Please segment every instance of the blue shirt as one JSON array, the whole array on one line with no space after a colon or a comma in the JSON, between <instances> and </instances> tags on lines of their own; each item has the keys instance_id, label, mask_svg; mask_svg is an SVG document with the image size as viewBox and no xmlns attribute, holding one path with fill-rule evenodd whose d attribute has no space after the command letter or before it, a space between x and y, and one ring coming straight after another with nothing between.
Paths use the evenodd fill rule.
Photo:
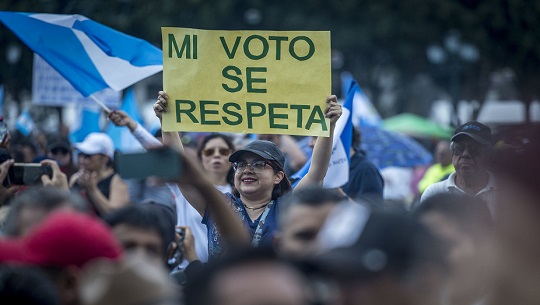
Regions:
<instances>
[{"instance_id":1,"label":"blue shirt","mask_svg":"<svg viewBox=\"0 0 540 305\"><path fill-rule=\"evenodd\" d=\"M272 247L272 243L274 232L276 232L278 226L279 204L282 198L278 198L274 203L270 209L263 226L261 239L258 247ZM218 257L222 254L223 250L220 238L220 234L214 221L207 209L201 222L207 226L209 259L212 259ZM227 193L228 200L234 211L238 216L248 231L248 232L253 239L256 229L259 224L262 214L254 221L251 220L240 198L236 197L229 193Z\"/></svg>"}]
</instances>

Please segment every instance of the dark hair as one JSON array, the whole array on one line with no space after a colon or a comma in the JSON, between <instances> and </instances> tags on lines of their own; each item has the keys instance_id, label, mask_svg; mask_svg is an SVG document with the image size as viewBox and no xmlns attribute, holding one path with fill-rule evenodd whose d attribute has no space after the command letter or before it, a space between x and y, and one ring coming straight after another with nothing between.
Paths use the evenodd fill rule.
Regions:
<instances>
[{"instance_id":1,"label":"dark hair","mask_svg":"<svg viewBox=\"0 0 540 305\"><path fill-rule=\"evenodd\" d=\"M202 153L205 148L206 145L210 140L218 138L222 139L226 144L231 151L232 152L236 151L235 150L235 146L231 138L227 135L220 133L211 133L203 138L197 150L197 155L200 161L201 159L202 161ZM232 186L234 186L234 171L232 167L228 170L227 177L227 182Z\"/></svg>"},{"instance_id":2,"label":"dark hair","mask_svg":"<svg viewBox=\"0 0 540 305\"><path fill-rule=\"evenodd\" d=\"M316 208L329 203L336 204L348 199L347 197L338 192L336 189L326 189L317 185L312 185L295 191L288 196L286 198L280 206L279 215L279 220L282 225L287 214L292 207L302 205Z\"/></svg>"},{"instance_id":3,"label":"dark hair","mask_svg":"<svg viewBox=\"0 0 540 305\"><path fill-rule=\"evenodd\" d=\"M286 175L284 169L280 166L278 162L273 160L267 160L265 161L269 162L274 170L274 174L276 174L281 171L285 174L282 180L278 184L274 186L272 193L272 200L275 200L281 197L286 194L292 190L292 186L290 181ZM240 197L240 195L238 191L233 184L232 190L232 194L236 197Z\"/></svg>"},{"instance_id":4,"label":"dark hair","mask_svg":"<svg viewBox=\"0 0 540 305\"><path fill-rule=\"evenodd\" d=\"M430 213L438 213L459 226L463 231L472 236L475 240L480 241L485 238L487 233L491 231L493 225L490 212L485 202L477 198L464 195L443 193L432 196L428 198L414 211L414 215L418 218Z\"/></svg>"},{"instance_id":5,"label":"dark hair","mask_svg":"<svg viewBox=\"0 0 540 305\"><path fill-rule=\"evenodd\" d=\"M23 266L14 266L0 265L0 298L3 304L17 304L40 305L53 305L60 304L60 300L55 286L42 271L36 268Z\"/></svg>"},{"instance_id":6,"label":"dark hair","mask_svg":"<svg viewBox=\"0 0 540 305\"><path fill-rule=\"evenodd\" d=\"M175 240L175 232L176 218L173 209L161 204L141 203L143 204L131 204L127 206L111 212L105 215L102 219L112 228L121 224L125 224L131 226L144 229L153 230L157 232L162 241L163 252L165 260L169 243Z\"/></svg>"},{"instance_id":7,"label":"dark hair","mask_svg":"<svg viewBox=\"0 0 540 305\"><path fill-rule=\"evenodd\" d=\"M235 251L229 252L225 255L215 260L208 263L205 268L192 275L187 282L184 297L184 305L211 305L215 304L215 297L212 289L216 276L223 272L243 266L267 262L274 263L280 265L287 266L294 270L298 270L291 264L277 257L274 251L268 248L237 248ZM300 276L302 276L300 271L298 271Z\"/></svg>"},{"instance_id":8,"label":"dark hair","mask_svg":"<svg viewBox=\"0 0 540 305\"><path fill-rule=\"evenodd\" d=\"M20 235L19 218L21 211L25 208L31 208L42 209L48 213L67 204L79 211L84 212L88 212L88 207L81 197L76 194L69 193L56 188L46 187L33 187L26 190L10 201L10 208L4 224L4 234L8 236L16 236Z\"/></svg>"}]
</instances>

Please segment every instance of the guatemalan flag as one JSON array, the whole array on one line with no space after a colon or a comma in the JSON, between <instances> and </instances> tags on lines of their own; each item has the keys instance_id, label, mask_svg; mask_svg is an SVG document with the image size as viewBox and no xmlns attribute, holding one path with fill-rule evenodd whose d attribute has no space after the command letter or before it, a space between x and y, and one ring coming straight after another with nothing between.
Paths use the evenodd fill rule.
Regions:
<instances>
[{"instance_id":1,"label":"guatemalan flag","mask_svg":"<svg viewBox=\"0 0 540 305\"><path fill-rule=\"evenodd\" d=\"M83 96L87 97L98 91L108 88L119 91L137 82L162 70L162 51L144 40L130 36L98 23L80 15L70 15L10 12L2 11L0 15L0 21L10 29L30 48L44 59L78 90Z\"/></svg>"},{"instance_id":2,"label":"guatemalan flag","mask_svg":"<svg viewBox=\"0 0 540 305\"><path fill-rule=\"evenodd\" d=\"M127 127L116 126L111 122L107 128L106 133L110 136L113 141L115 148L116 149L124 153L134 152L139 151L143 151L144 149L134 136L131 133ZM123 106L119 109L124 111L134 120L139 124L143 123L142 117L139 110L136 102L135 93L132 87L129 87L126 91L122 105Z\"/></svg>"},{"instance_id":3,"label":"guatemalan flag","mask_svg":"<svg viewBox=\"0 0 540 305\"><path fill-rule=\"evenodd\" d=\"M349 170L350 150L352 143L352 129L353 127L351 117L354 96L359 88L357 84L353 81L349 88L347 97L343 105L342 111L342 115L336 124L333 141L333 149L327 173L324 180L323 185L326 188L337 188L342 186L348 182L349 178ZM311 159L309 159L303 167L290 178L296 179L300 179L306 175L310 167Z\"/></svg>"}]
</instances>

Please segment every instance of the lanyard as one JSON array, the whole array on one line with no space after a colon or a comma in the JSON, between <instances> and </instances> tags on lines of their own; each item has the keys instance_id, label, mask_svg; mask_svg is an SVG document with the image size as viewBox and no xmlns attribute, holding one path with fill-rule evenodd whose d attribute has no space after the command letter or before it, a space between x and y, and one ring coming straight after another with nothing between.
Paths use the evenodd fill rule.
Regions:
<instances>
[{"instance_id":1,"label":"lanyard","mask_svg":"<svg viewBox=\"0 0 540 305\"><path fill-rule=\"evenodd\" d=\"M274 202L273 199L266 207L260 219L255 232L251 243L252 247L257 248L259 245L260 241L262 237L262 232L264 224L272 206Z\"/></svg>"}]
</instances>

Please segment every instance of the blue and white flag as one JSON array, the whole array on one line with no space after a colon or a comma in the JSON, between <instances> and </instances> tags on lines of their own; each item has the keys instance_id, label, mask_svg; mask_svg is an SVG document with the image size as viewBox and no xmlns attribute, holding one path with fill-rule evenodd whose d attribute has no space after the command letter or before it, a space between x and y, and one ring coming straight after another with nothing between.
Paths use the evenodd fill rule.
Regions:
<instances>
[{"instance_id":1,"label":"blue and white flag","mask_svg":"<svg viewBox=\"0 0 540 305\"><path fill-rule=\"evenodd\" d=\"M353 127L351 117L351 112L353 105L353 100L355 93L359 88L355 81L354 84L350 87L349 92L342 109L342 115L337 122L334 130L333 149L327 173L323 183L323 187L328 188L335 188L340 187L347 183L349 179L349 171L350 151L352 143L352 133ZM311 157L302 168L290 177L294 179L300 179L306 175L309 169L311 162Z\"/></svg>"},{"instance_id":2,"label":"blue and white flag","mask_svg":"<svg viewBox=\"0 0 540 305\"><path fill-rule=\"evenodd\" d=\"M113 123L109 123L106 133L110 136L114 143L115 148L121 152L126 153L145 150L144 149L134 136L133 136L128 128L124 126L117 127ZM130 88L126 91L122 106L120 109L124 111L134 120L140 124L142 124L143 120L137 105L135 95L133 88Z\"/></svg>"},{"instance_id":3,"label":"blue and white flag","mask_svg":"<svg viewBox=\"0 0 540 305\"><path fill-rule=\"evenodd\" d=\"M2 11L0 15L0 21L10 29L30 48L44 59L78 90L83 96L87 97L100 90L108 88L118 91L122 90L135 83L162 70L162 53L160 49L143 40L125 34L79 15L43 14L37 13L8 12Z\"/></svg>"},{"instance_id":4,"label":"blue and white flag","mask_svg":"<svg viewBox=\"0 0 540 305\"><path fill-rule=\"evenodd\" d=\"M93 107L81 106L74 125L70 129L71 133L70 134L69 139L71 143L75 143L82 142L89 133L96 132L101 132L100 123L101 109L94 105Z\"/></svg>"},{"instance_id":5,"label":"blue and white flag","mask_svg":"<svg viewBox=\"0 0 540 305\"><path fill-rule=\"evenodd\" d=\"M29 113L28 109L25 109L19 116L16 120L16 127L24 136L28 136L32 133L35 128L35 124Z\"/></svg>"},{"instance_id":6,"label":"blue and white flag","mask_svg":"<svg viewBox=\"0 0 540 305\"><path fill-rule=\"evenodd\" d=\"M349 93L352 86L356 86L357 90L355 91L352 112L352 122L354 126L382 126L382 120L380 115L367 96L356 82L352 76L349 72L343 72L341 75L342 87L342 91Z\"/></svg>"}]
</instances>

